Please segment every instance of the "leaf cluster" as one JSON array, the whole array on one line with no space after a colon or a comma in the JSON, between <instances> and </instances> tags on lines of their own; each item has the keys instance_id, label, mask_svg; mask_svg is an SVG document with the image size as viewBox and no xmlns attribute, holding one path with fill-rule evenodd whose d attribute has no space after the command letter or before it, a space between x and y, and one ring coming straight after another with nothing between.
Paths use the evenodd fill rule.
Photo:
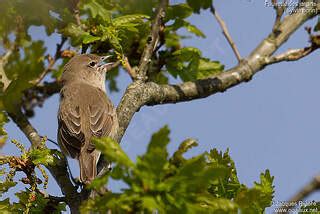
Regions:
<instances>
[{"instance_id":1,"label":"leaf cluster","mask_svg":"<svg viewBox=\"0 0 320 214\"><path fill-rule=\"evenodd\" d=\"M239 210L243 213L260 213L264 211L266 207L270 206L273 195L273 179L268 170L260 175L260 182L256 182L253 187L249 188L239 182L233 160L229 157L229 151L224 152L219 152L215 149L190 158L185 158L184 154L193 147L197 146L197 142L191 139L188 139L181 143L177 151L170 157L166 148L170 141L169 136L169 128L166 126L153 135L147 149L146 153L138 157L136 163L130 160L117 143L108 138L94 140L97 147L107 158L115 163L113 170L99 178L95 179L90 187L98 190L107 184L110 178L124 182L128 186L119 193L108 192L101 196L94 199L91 199L82 206L82 211L86 212L90 211L103 212L110 210L116 213L146 212L173 213L238 213Z\"/></svg>"},{"instance_id":2,"label":"leaf cluster","mask_svg":"<svg viewBox=\"0 0 320 214\"><path fill-rule=\"evenodd\" d=\"M0 213L38 213L49 210L53 213L59 213L65 210L65 204L51 200L41 189L41 184L43 184L43 189L47 189L48 180L48 176L42 166L53 165L54 163L54 154L52 154L51 150L45 148L37 149L33 149L29 151L26 150L23 145L16 141L12 141L21 152L21 156L6 156L0 159L0 175L2 178L0 182L0 197L2 198L0 201ZM4 193L9 193L9 189L15 187L18 183L18 181L26 185L25 189L15 193L18 200L17 202L11 202L9 198L4 198ZM18 180L18 176L17 172L23 172L24 176ZM40 179L36 170L37 168L44 179Z\"/></svg>"}]
</instances>

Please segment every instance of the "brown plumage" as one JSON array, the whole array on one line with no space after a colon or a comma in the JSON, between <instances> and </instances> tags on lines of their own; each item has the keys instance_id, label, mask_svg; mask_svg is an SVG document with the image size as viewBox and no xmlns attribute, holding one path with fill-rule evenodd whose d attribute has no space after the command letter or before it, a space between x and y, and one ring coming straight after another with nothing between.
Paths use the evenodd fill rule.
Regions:
<instances>
[{"instance_id":1,"label":"brown plumage","mask_svg":"<svg viewBox=\"0 0 320 214\"><path fill-rule=\"evenodd\" d=\"M100 152L96 150L94 146L91 142L92 137L99 137L108 136L113 138L118 126L115 108L107 96L105 90L105 75L111 64L99 65L105 58L90 54L78 55L74 57L65 65L62 79L63 86L60 92L60 103L58 117L58 141L63 153L79 160L80 170L80 179L83 183L88 184L96 177L97 173L96 165L100 155Z\"/></svg>"}]
</instances>

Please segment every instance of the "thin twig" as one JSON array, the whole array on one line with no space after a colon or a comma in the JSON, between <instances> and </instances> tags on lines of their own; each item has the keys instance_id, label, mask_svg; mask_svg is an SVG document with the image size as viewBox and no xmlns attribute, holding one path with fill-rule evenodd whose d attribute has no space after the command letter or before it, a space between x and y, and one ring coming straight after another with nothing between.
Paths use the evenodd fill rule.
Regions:
<instances>
[{"instance_id":1,"label":"thin twig","mask_svg":"<svg viewBox=\"0 0 320 214\"><path fill-rule=\"evenodd\" d=\"M239 52L237 47L230 34L225 23L214 7L215 6L211 5L210 10L211 12L214 16L218 22L222 30L223 34L227 40L231 47L239 63L241 61L241 57L240 52Z\"/></svg>"},{"instance_id":2,"label":"thin twig","mask_svg":"<svg viewBox=\"0 0 320 214\"><path fill-rule=\"evenodd\" d=\"M148 79L147 78L147 74L148 66L151 60L151 58L156 47L159 39L159 34L164 16L165 16L165 9L168 3L168 0L161 0L161 1L157 10L155 19L152 25L152 29L150 34L149 39L141 57L138 70L138 74L137 79L144 80Z\"/></svg>"},{"instance_id":3,"label":"thin twig","mask_svg":"<svg viewBox=\"0 0 320 214\"><path fill-rule=\"evenodd\" d=\"M124 64L123 66L124 68L128 73L132 79L133 80L135 80L137 78L137 74L135 69L132 68L127 57L124 57Z\"/></svg>"},{"instance_id":4,"label":"thin twig","mask_svg":"<svg viewBox=\"0 0 320 214\"><path fill-rule=\"evenodd\" d=\"M272 3L276 12L276 17L275 22L273 28L273 33L277 34L278 32L279 34L279 26L281 22L281 19L287 7L286 0L282 3L278 3L278 0L272 0Z\"/></svg>"},{"instance_id":5,"label":"thin twig","mask_svg":"<svg viewBox=\"0 0 320 214\"><path fill-rule=\"evenodd\" d=\"M66 37L62 36L61 41L61 42L56 45L56 51L54 57L52 57L49 55L48 54L47 59L49 63L48 65L37 79L31 82L32 84L37 85L41 82L48 73L52 70L54 65L55 65L56 61L61 58L61 50L63 46L67 39Z\"/></svg>"},{"instance_id":6,"label":"thin twig","mask_svg":"<svg viewBox=\"0 0 320 214\"><path fill-rule=\"evenodd\" d=\"M311 45L311 46L300 49L291 49L285 52L275 56L273 56L266 58L265 63L265 64L269 65L284 61L296 61L310 54L314 51L320 48L319 46L317 46Z\"/></svg>"}]
</instances>

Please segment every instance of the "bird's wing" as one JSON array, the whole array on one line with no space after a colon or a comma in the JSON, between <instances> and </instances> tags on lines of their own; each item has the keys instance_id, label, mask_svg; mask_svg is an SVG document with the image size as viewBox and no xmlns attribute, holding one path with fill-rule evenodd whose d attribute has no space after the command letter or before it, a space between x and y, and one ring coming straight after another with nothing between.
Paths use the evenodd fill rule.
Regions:
<instances>
[{"instance_id":1,"label":"bird's wing","mask_svg":"<svg viewBox=\"0 0 320 214\"><path fill-rule=\"evenodd\" d=\"M88 105L89 124L89 129L91 133L92 136L97 137L110 136L113 127L115 122L116 117L115 110L111 102L103 91L97 88L93 88L92 91L95 96L91 96ZM90 151L94 149L94 146L90 141L88 145L88 150Z\"/></svg>"},{"instance_id":2,"label":"bird's wing","mask_svg":"<svg viewBox=\"0 0 320 214\"><path fill-rule=\"evenodd\" d=\"M78 156L82 148L86 146L86 150L90 152L94 150L94 145L89 141L93 137L109 136L115 120L115 111L111 102L103 91L99 89L86 84L76 84L63 89L61 90L61 98L58 121L59 121L59 133L58 135L60 143L65 151L66 150L69 155L74 158Z\"/></svg>"},{"instance_id":3,"label":"bird's wing","mask_svg":"<svg viewBox=\"0 0 320 214\"><path fill-rule=\"evenodd\" d=\"M61 97L58 116L58 141L64 152L69 155L73 158L76 158L85 142L85 136L81 124L81 112L78 93L80 88L76 86L75 87L71 86L72 87L66 87L62 89L60 93Z\"/></svg>"}]
</instances>

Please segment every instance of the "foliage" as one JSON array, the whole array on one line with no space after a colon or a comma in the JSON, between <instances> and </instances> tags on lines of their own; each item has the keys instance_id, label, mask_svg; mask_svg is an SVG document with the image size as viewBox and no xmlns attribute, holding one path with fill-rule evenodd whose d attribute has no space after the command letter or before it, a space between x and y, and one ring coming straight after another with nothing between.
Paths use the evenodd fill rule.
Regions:
<instances>
[{"instance_id":1,"label":"foliage","mask_svg":"<svg viewBox=\"0 0 320 214\"><path fill-rule=\"evenodd\" d=\"M3 126L9 121L6 114L4 113L6 112L1 111L0 114L0 149L3 146L7 139L7 133L4 128Z\"/></svg>"},{"instance_id":2,"label":"foliage","mask_svg":"<svg viewBox=\"0 0 320 214\"><path fill-rule=\"evenodd\" d=\"M51 0L42 1L38 0L32 1L5 0L0 2L0 13L4 14L0 24L0 36L3 47L8 50L14 50L4 68L5 72L11 82L4 94L0 95L5 102L6 108L11 108L21 102L22 92L36 84L43 72L47 63L45 53L47 49L42 41L33 40L30 31L30 26L43 26L48 36L55 32L68 39L70 48L81 48L84 53L89 47L91 52L102 54L115 53L120 59L125 54L133 66L137 66L148 38L151 22L154 15L152 11L158 2L154 0L143 1L139 0L132 1L116 0L103 1L97 0L68 1L64 0L55 1ZM179 35L178 31L183 28L198 37L205 37L203 32L187 20L194 12L198 13L201 8L206 9L210 6L211 1L196 1L190 0L186 2L168 6L166 16L163 21L166 26L162 32L159 47L165 45L160 53L154 57L150 71L150 79L159 83L168 83L167 75L170 75L175 78L179 77L185 81L203 78L222 71L224 67L217 62L201 56L201 51L181 47L181 40L186 37ZM115 79L120 72L114 72L109 77L109 88L114 91L118 90ZM59 79L62 66L52 68L54 78ZM35 8L41 8L41 13L35 12ZM78 14L73 14L75 10L79 10ZM62 65L66 62L64 59Z\"/></svg>"},{"instance_id":3,"label":"foliage","mask_svg":"<svg viewBox=\"0 0 320 214\"><path fill-rule=\"evenodd\" d=\"M63 66L73 54L89 52L103 55L108 54L115 55L114 60L122 60L126 55L132 67L138 66L145 46L149 39L150 29L155 16L154 10L160 2L157 0L0 0L0 7L0 89L0 149L8 139L4 126L8 121L8 113L14 112L23 107L24 113L28 111L25 106L41 105L48 96L44 93L40 95L33 91L30 98L27 92L47 80L55 81L60 79ZM120 193L107 193L83 205L82 210L93 209L97 210L106 209L127 212L134 210L145 211L176 212L180 210L191 213L205 212L234 213L240 210L244 213L259 213L269 206L273 195L272 178L268 170L261 174L260 181L250 188L239 182L234 163L230 157L228 150L224 153L213 150L188 159L183 156L188 150L198 145L192 138L182 142L178 150L170 157L165 147L169 144L169 130L165 127L153 136L146 153L138 158L136 163L130 160L118 145L109 139L96 139L96 146L110 159L116 163L112 172L103 176L92 183L92 188L98 189L107 184L109 177L124 182L129 186ZM193 36L198 39L207 37L199 28L190 22L190 17L210 8L213 0L187 0L184 2L167 6L159 37L159 42L152 57L148 71L149 81L164 84L175 78L184 81L201 79L221 73L225 67L219 62L208 58L197 48L182 45L183 39ZM39 212L46 210L58 213L64 209L65 204L53 202L40 189L45 189L48 178L43 167L56 163L57 154L47 148L28 150L20 143L15 140L11 141L22 151L20 157L10 156L1 157L0 213L23 212ZM111 91L119 91L116 79L121 70L115 67L106 78ZM16 194L19 202L13 202L6 198L6 193L18 187L17 182L23 183L25 188ZM59 43L55 53L47 43L55 43L57 34L64 42ZM35 27L44 31L44 36L39 39L35 34ZM311 38L313 44L319 44L319 35ZM320 24L319 19L314 28L314 32L319 32ZM24 177L19 181L16 172L22 172ZM8 78L8 87L6 87L2 77ZM40 170L40 175L34 169Z\"/></svg>"},{"instance_id":4,"label":"foliage","mask_svg":"<svg viewBox=\"0 0 320 214\"><path fill-rule=\"evenodd\" d=\"M41 165L46 166L55 164L53 155L51 150L44 148L44 144L41 149L35 149L28 151L25 148L22 144L16 141L12 141L21 152L21 157L13 156L5 156L0 161L0 175L4 180L0 182L0 196L3 200L0 201L0 209L1 213L39 213L45 211L49 211L53 213L59 213L65 210L65 204L55 201L51 201L41 189L41 184L43 184L43 189L47 189L48 181L48 175L42 167ZM18 180L27 186L25 189L15 193L16 197L18 198L18 202L10 202L9 198L4 199L4 194L9 192L10 189L16 186L18 177L17 172L23 172L25 176ZM40 170L43 180L39 178L39 176L35 170L36 168Z\"/></svg>"},{"instance_id":5,"label":"foliage","mask_svg":"<svg viewBox=\"0 0 320 214\"><path fill-rule=\"evenodd\" d=\"M152 136L152 137L145 154L138 157L136 163L133 163L121 149L119 145L109 138L95 139L96 146L108 159L113 161L115 165L112 171L94 180L90 187L97 190L106 185L110 178L124 182L128 186L119 193L108 192L97 198L91 199L82 206L82 211L87 212L91 211L98 212L109 210L116 213L120 213L145 212L149 213L157 211L160 213L238 213L239 210L243 213L262 213L266 207L270 206L273 196L273 179L268 170L260 175L260 182L256 182L252 188L247 187L239 182L233 160L229 157L229 151L222 153L214 149L191 158L187 159L183 156L188 150L197 145L195 141L191 139L184 141L173 155L169 156L166 147L170 142L169 135L169 128L165 126Z\"/></svg>"}]
</instances>

